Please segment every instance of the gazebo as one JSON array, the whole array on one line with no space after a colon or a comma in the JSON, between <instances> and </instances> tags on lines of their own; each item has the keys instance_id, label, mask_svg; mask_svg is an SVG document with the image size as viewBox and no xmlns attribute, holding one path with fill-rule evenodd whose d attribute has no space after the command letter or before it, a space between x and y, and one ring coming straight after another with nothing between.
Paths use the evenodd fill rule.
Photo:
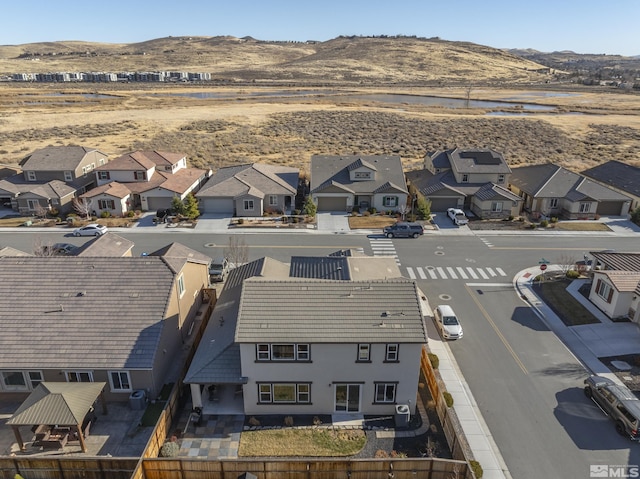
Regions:
<instances>
[{"instance_id":1,"label":"gazebo","mask_svg":"<svg viewBox=\"0 0 640 479\"><path fill-rule=\"evenodd\" d=\"M35 426L36 437L42 436L38 438L44 442L62 447L68 438L59 432L65 429L76 437L80 444L82 452L87 452L84 437L83 423L98 397L101 399L103 413L107 414L106 404L103 393L106 382L69 383L65 382L41 382L21 405L6 423L12 427L20 448L23 452L26 448L19 429L20 426Z\"/></svg>"}]
</instances>

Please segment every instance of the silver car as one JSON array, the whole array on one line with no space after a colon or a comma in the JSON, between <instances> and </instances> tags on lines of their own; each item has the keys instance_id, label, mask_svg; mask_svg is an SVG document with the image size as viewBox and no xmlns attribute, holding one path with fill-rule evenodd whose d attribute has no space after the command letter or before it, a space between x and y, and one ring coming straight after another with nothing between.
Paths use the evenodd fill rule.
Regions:
<instances>
[{"instance_id":1,"label":"silver car","mask_svg":"<svg viewBox=\"0 0 640 479\"><path fill-rule=\"evenodd\" d=\"M106 233L108 229L105 225L95 224L89 224L85 226L78 228L73 231L73 236L79 237L80 236L100 236Z\"/></svg>"}]
</instances>

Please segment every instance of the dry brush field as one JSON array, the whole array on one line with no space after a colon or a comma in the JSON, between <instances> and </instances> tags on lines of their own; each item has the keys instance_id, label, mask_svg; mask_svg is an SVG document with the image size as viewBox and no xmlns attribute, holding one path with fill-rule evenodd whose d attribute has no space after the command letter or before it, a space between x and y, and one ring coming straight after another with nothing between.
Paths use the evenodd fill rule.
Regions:
<instances>
[{"instance_id":1,"label":"dry brush field","mask_svg":"<svg viewBox=\"0 0 640 479\"><path fill-rule=\"evenodd\" d=\"M583 92L571 97L551 98L536 101L558 106L561 111L573 111L577 114L539 113L526 116L487 116L485 110L440 108L409 104L394 104L355 100L346 91L343 96L326 95L254 97L246 95L247 89L228 90L236 93L225 99L202 99L171 95L197 90L178 86L82 85L48 85L30 86L0 85L0 163L15 164L30 152L48 145L79 145L97 148L114 157L135 149L154 149L187 153L192 166L217 168L238 163L260 161L295 166L306 170L311 154L392 154L401 156L407 169L417 167L427 152L449 147L492 148L502 152L512 166L551 162L579 171L613 158L640 166L640 97L636 95ZM485 88L474 92L474 99L498 99L512 95L512 91ZM465 92L448 89L431 89L420 94L464 97ZM387 87L385 93L395 93Z\"/></svg>"}]
</instances>

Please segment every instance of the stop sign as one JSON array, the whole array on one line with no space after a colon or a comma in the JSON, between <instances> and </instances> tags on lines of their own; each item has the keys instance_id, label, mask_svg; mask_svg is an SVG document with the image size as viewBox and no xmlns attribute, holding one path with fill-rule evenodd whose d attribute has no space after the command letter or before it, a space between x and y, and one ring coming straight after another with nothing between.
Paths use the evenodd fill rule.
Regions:
<instances>
[{"instance_id":1,"label":"stop sign","mask_svg":"<svg viewBox=\"0 0 640 479\"><path fill-rule=\"evenodd\" d=\"M540 270L543 271L545 271L547 269L547 265L545 264L541 264L540 266Z\"/></svg>"}]
</instances>

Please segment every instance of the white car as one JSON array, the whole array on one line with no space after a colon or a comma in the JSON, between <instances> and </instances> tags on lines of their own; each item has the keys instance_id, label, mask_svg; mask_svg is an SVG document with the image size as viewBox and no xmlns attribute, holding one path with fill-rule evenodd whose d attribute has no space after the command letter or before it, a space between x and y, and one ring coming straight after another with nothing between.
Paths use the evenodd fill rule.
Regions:
<instances>
[{"instance_id":1,"label":"white car","mask_svg":"<svg viewBox=\"0 0 640 479\"><path fill-rule=\"evenodd\" d=\"M435 310L434 315L435 323L444 339L459 339L463 337L463 330L452 308L447 305L439 305Z\"/></svg>"},{"instance_id":2,"label":"white car","mask_svg":"<svg viewBox=\"0 0 640 479\"><path fill-rule=\"evenodd\" d=\"M455 208L448 208L447 213L448 217L458 226L464 225L468 223L468 219L465 214L461 209Z\"/></svg>"},{"instance_id":3,"label":"white car","mask_svg":"<svg viewBox=\"0 0 640 479\"><path fill-rule=\"evenodd\" d=\"M83 227L75 229L73 232L73 236L79 237L80 236L100 236L106 233L108 230L107 226L96 224L90 224Z\"/></svg>"}]
</instances>

